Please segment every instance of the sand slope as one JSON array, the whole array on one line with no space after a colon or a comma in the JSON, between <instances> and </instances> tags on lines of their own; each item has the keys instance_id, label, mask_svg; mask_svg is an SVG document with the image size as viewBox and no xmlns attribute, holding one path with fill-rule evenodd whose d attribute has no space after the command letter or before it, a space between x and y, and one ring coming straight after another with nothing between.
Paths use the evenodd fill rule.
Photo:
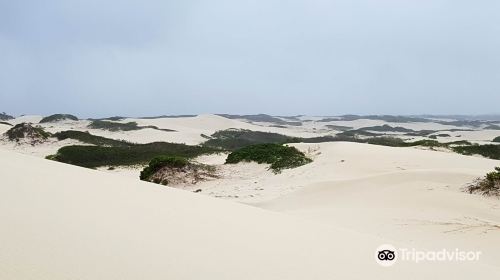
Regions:
<instances>
[{"instance_id":1,"label":"sand slope","mask_svg":"<svg viewBox=\"0 0 500 280\"><path fill-rule=\"evenodd\" d=\"M497 268L489 266L464 264L417 265L402 263L388 269L378 266L373 259L373 250L384 240L334 226L304 221L264 210L142 182L134 182L121 177L0 150L0 226L2 230L0 237L0 279L332 279L336 278L347 279L373 278L396 279L409 275L422 278L438 274L444 279L460 279L474 276L479 272L483 275L498 276Z\"/></svg>"},{"instance_id":2,"label":"sand slope","mask_svg":"<svg viewBox=\"0 0 500 280\"><path fill-rule=\"evenodd\" d=\"M304 175L311 178L311 182L294 192L258 205L265 208L328 224L340 225L360 232L387 237L404 243L436 250L441 248L483 251L482 262L500 268L500 200L464 193L461 189L465 184L493 169L495 165L500 165L498 161L447 153L404 148L394 148L352 143L321 143L323 154L317 158L316 162L305 168L315 167L317 173L303 171ZM346 162L337 162L342 158Z\"/></svg>"}]
</instances>

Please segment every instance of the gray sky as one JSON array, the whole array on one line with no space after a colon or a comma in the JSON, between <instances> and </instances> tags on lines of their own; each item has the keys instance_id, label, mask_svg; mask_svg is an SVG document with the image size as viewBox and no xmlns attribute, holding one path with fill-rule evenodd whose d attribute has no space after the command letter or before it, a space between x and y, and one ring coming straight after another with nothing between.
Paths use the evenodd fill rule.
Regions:
<instances>
[{"instance_id":1,"label":"gray sky","mask_svg":"<svg viewBox=\"0 0 500 280\"><path fill-rule=\"evenodd\" d=\"M0 110L15 114L44 114L70 112L83 117L118 115L136 116L145 115L207 113L251 113L331 115L348 113L369 114L417 114L421 113L464 114L500 113L500 1L430 0L253 0L200 0L196 1L112 0L2 0L0 4Z\"/></svg>"}]
</instances>

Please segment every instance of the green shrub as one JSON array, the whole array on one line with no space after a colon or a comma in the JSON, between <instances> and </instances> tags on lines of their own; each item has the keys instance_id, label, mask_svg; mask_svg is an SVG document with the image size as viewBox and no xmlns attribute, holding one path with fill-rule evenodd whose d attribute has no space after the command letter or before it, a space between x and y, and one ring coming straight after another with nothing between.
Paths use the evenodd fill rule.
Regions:
<instances>
[{"instance_id":1,"label":"green shrub","mask_svg":"<svg viewBox=\"0 0 500 280\"><path fill-rule=\"evenodd\" d=\"M84 146L76 145L63 147L58 150L57 154L52 157L56 160L65 163L92 168L103 166L111 166L130 165L143 164L148 162L153 158L161 155L170 156L179 156L189 158L195 157L204 154L219 151L210 147L192 146L183 144L162 142L156 142L145 144L132 144L129 146L114 146L110 147L94 146Z\"/></svg>"},{"instance_id":2,"label":"green shrub","mask_svg":"<svg viewBox=\"0 0 500 280\"><path fill-rule=\"evenodd\" d=\"M492 124L487 126L483 129L496 130L500 130L500 126L498 125Z\"/></svg>"},{"instance_id":3,"label":"green shrub","mask_svg":"<svg viewBox=\"0 0 500 280\"><path fill-rule=\"evenodd\" d=\"M466 188L469 193L479 193L485 195L493 195L497 196L500 195L500 167L495 167L495 171L487 173L485 177L476 180Z\"/></svg>"},{"instance_id":4,"label":"green shrub","mask_svg":"<svg viewBox=\"0 0 500 280\"><path fill-rule=\"evenodd\" d=\"M361 128L358 130L370 131L389 132L416 132L413 130L398 126L397 127L393 127L389 125L381 125L383 126L379 126L365 127Z\"/></svg>"},{"instance_id":5,"label":"green shrub","mask_svg":"<svg viewBox=\"0 0 500 280\"><path fill-rule=\"evenodd\" d=\"M466 146L462 146L452 147L452 148L455 152L460 153L466 155L471 155L475 154L483 156L492 159L500 160L500 145L492 144L487 144L483 145L473 144L475 145Z\"/></svg>"},{"instance_id":6,"label":"green shrub","mask_svg":"<svg viewBox=\"0 0 500 280\"><path fill-rule=\"evenodd\" d=\"M497 137L492 140L492 142L496 142L500 143L500 136Z\"/></svg>"},{"instance_id":7,"label":"green shrub","mask_svg":"<svg viewBox=\"0 0 500 280\"><path fill-rule=\"evenodd\" d=\"M370 144L386 146L397 147L404 147L409 145L402 140L403 139L392 137L372 137L374 138L370 138L366 139L366 143Z\"/></svg>"},{"instance_id":8,"label":"green shrub","mask_svg":"<svg viewBox=\"0 0 500 280\"><path fill-rule=\"evenodd\" d=\"M239 149L229 154L226 160L226 164L232 164L244 161L253 161L260 164L265 163L270 164L270 169L277 173L284 169L293 168L304 165L311 162L312 160L308 158L301 152L294 147L285 146L278 144L269 143L267 144L260 144L247 146Z\"/></svg>"},{"instance_id":9,"label":"green shrub","mask_svg":"<svg viewBox=\"0 0 500 280\"><path fill-rule=\"evenodd\" d=\"M1 114L0 112L0 120L9 120L14 119L14 117L5 113L6 112L2 112Z\"/></svg>"},{"instance_id":10,"label":"green shrub","mask_svg":"<svg viewBox=\"0 0 500 280\"><path fill-rule=\"evenodd\" d=\"M330 129L341 131L345 131L353 129L353 127L337 125L326 125L324 126Z\"/></svg>"},{"instance_id":11,"label":"green shrub","mask_svg":"<svg viewBox=\"0 0 500 280\"><path fill-rule=\"evenodd\" d=\"M138 126L136 122L132 122L122 123L109 121L97 120L93 120L88 126L89 128L96 129L102 129L112 131L125 131L138 130L142 129L142 128Z\"/></svg>"},{"instance_id":12,"label":"green shrub","mask_svg":"<svg viewBox=\"0 0 500 280\"><path fill-rule=\"evenodd\" d=\"M140 180L149 180L151 176L159 170L164 167L181 168L186 166L190 163L186 158L175 156L161 156L153 158L150 162L149 165L142 170L140 174ZM159 181L154 183L160 183Z\"/></svg>"},{"instance_id":13,"label":"green shrub","mask_svg":"<svg viewBox=\"0 0 500 280\"><path fill-rule=\"evenodd\" d=\"M5 133L10 141L17 141L23 138L29 138L33 140L44 140L51 136L51 134L47 132L42 128L37 126L32 126L31 124L25 123L20 123L11 128L7 131Z\"/></svg>"},{"instance_id":14,"label":"green shrub","mask_svg":"<svg viewBox=\"0 0 500 280\"><path fill-rule=\"evenodd\" d=\"M100 120L93 120L88 126L89 128L96 129L102 129L112 131L126 131L139 130L148 128L165 131L168 132L172 132L176 130L166 129L161 129L155 126L140 126L135 122L130 122L124 123L108 121Z\"/></svg>"},{"instance_id":15,"label":"green shrub","mask_svg":"<svg viewBox=\"0 0 500 280\"><path fill-rule=\"evenodd\" d=\"M227 129L229 130L218 131L211 135L210 139L203 143L204 146L221 148L228 150L235 150L247 146L256 144L269 143L276 143L283 144L281 143L293 142L298 139L284 135L275 133L255 131L248 130L232 129Z\"/></svg>"},{"instance_id":16,"label":"green shrub","mask_svg":"<svg viewBox=\"0 0 500 280\"><path fill-rule=\"evenodd\" d=\"M280 118L264 114L250 115L239 115L221 114L217 114L220 116L231 119L243 119L252 122L264 122L271 123L277 125L302 126L302 122L299 119L295 118L294 121L286 121ZM286 118L290 119L290 116Z\"/></svg>"},{"instance_id":17,"label":"green shrub","mask_svg":"<svg viewBox=\"0 0 500 280\"><path fill-rule=\"evenodd\" d=\"M41 119L39 123L46 123L59 121L63 120L67 120L78 121L78 119L76 116L68 114L55 114L48 116Z\"/></svg>"},{"instance_id":18,"label":"green shrub","mask_svg":"<svg viewBox=\"0 0 500 280\"><path fill-rule=\"evenodd\" d=\"M59 140L72 139L80 141L86 143L99 146L110 146L123 147L132 145L132 144L124 141L111 139L103 137L93 135L88 132L77 131L71 130L67 130L69 131L64 131L58 132L53 135L55 137Z\"/></svg>"}]
</instances>

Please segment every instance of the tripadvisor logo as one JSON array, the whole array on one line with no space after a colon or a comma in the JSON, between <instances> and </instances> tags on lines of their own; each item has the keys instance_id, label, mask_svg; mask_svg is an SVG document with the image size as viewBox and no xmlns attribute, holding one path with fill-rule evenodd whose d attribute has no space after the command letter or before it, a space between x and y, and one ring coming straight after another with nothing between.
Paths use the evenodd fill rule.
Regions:
<instances>
[{"instance_id":1,"label":"tripadvisor logo","mask_svg":"<svg viewBox=\"0 0 500 280\"><path fill-rule=\"evenodd\" d=\"M434 261L442 262L445 261L456 261L460 262L465 261L478 261L482 252L480 251L464 251L457 248L453 250L442 249L437 251L428 250L428 251L404 248L396 249L393 245L385 244L378 247L375 251L375 261L380 265L386 267L394 265L398 260L403 261L408 261L416 263Z\"/></svg>"},{"instance_id":2,"label":"tripadvisor logo","mask_svg":"<svg viewBox=\"0 0 500 280\"><path fill-rule=\"evenodd\" d=\"M387 244L384 244L380 246L375 250L375 259L378 264L385 267L394 265L396 263L397 259L397 252L395 247L391 245Z\"/></svg>"}]
</instances>

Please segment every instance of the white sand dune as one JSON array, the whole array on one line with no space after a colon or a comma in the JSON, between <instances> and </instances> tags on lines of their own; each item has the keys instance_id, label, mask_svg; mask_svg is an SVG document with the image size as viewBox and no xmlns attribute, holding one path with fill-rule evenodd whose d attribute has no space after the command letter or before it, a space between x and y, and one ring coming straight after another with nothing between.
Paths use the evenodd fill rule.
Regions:
<instances>
[{"instance_id":1,"label":"white sand dune","mask_svg":"<svg viewBox=\"0 0 500 280\"><path fill-rule=\"evenodd\" d=\"M222 179L199 183L190 189L202 189L204 193L214 196L227 198L243 202L253 203L278 197L315 183L342 180L356 180L361 178L407 171L423 172L423 176L425 180L425 172L442 171L446 173L466 174L453 188L456 192L464 184L484 175L498 165L499 161L447 152L424 150L415 148L389 147L358 143L342 142L329 142L331 143L308 144L302 143L293 145L307 154L314 159L312 163L293 169L287 169L276 175L267 170L267 166L254 163L243 163L236 165L226 165L219 167L224 175ZM442 181L446 181L449 176L445 176ZM224 155L215 157L224 158ZM457 182L450 178L451 182Z\"/></svg>"},{"instance_id":2,"label":"white sand dune","mask_svg":"<svg viewBox=\"0 0 500 280\"><path fill-rule=\"evenodd\" d=\"M311 178L311 182L293 192L273 200L256 204L261 207L294 215L307 219L341 226L372 235L388 237L401 242L436 250L441 248L483 251L482 262L500 268L500 200L464 193L461 189L465 184L493 169L497 165L498 161L447 153L404 148L393 148L351 143L326 143L321 145L323 153L310 165L301 168L315 168L317 172L303 171L307 178ZM345 159L340 164L337 159ZM300 179L290 178L295 182Z\"/></svg>"},{"instance_id":3,"label":"white sand dune","mask_svg":"<svg viewBox=\"0 0 500 280\"><path fill-rule=\"evenodd\" d=\"M332 222L325 224L310 222L269 211L142 182L133 181L117 176L0 150L0 226L2 230L0 237L0 279L354 279L373 278L377 279L428 278L439 275L441 279L468 279L482 275L491 278L499 277L499 268L480 263L450 263L428 264L399 263L390 268L379 267L373 259L374 247L389 240L343 229Z\"/></svg>"},{"instance_id":4,"label":"white sand dune","mask_svg":"<svg viewBox=\"0 0 500 280\"><path fill-rule=\"evenodd\" d=\"M290 127L284 128L258 125L249 123L241 120L231 119L216 115L210 114L206 114L193 117L171 118L145 119L136 119L130 118L121 121L124 122L134 121L142 126L153 125L163 129L173 129L177 132L166 132L161 136L166 137L164 141L175 142L181 142L188 144L199 144L207 140L200 135L203 134L209 136L215 132L220 130L224 130L232 128L239 129L247 129L255 131L273 132L298 137L311 137L318 136L323 134L316 133L310 129L299 127ZM144 139L157 139L153 134L143 134L144 130L133 132ZM140 142L148 141L146 140L135 139Z\"/></svg>"}]
</instances>

